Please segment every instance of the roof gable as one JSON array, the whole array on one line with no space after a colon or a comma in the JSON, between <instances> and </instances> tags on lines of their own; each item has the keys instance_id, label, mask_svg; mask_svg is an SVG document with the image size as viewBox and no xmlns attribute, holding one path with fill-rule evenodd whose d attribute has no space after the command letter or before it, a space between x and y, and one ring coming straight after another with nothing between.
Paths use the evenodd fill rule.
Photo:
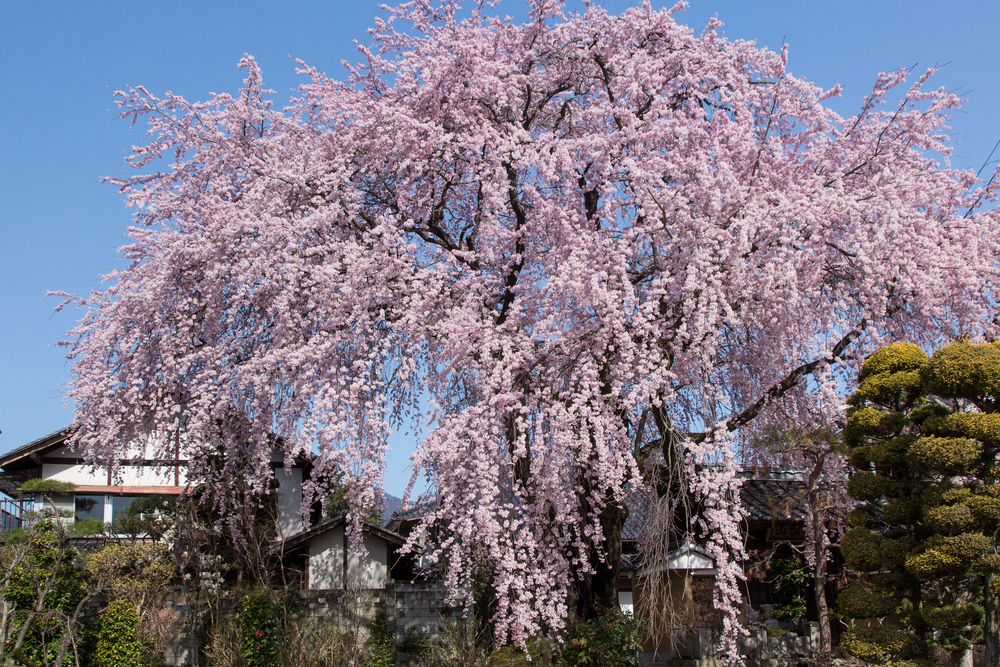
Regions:
<instances>
[{"instance_id":1,"label":"roof gable","mask_svg":"<svg viewBox=\"0 0 1000 667\"><path fill-rule=\"evenodd\" d=\"M67 427L31 442L0 457L0 468L6 471L21 470L41 466L40 457L57 449L64 445L66 440L72 435L75 429Z\"/></svg>"},{"instance_id":2,"label":"roof gable","mask_svg":"<svg viewBox=\"0 0 1000 667\"><path fill-rule=\"evenodd\" d=\"M346 515L341 515L318 524L307 530L298 533L285 540L276 544L275 548L291 548L302 544L306 544L315 538L338 527L346 524ZM387 542L401 546L406 541L401 535L366 521L361 525L364 533L383 539Z\"/></svg>"}]
</instances>

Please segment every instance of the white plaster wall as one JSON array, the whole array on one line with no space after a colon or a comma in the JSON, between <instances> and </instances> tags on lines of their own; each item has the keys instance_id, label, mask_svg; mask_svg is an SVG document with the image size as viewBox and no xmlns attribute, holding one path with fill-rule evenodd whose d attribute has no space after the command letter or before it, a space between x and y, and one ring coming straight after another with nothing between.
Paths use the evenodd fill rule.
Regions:
<instances>
[{"instance_id":1,"label":"white plaster wall","mask_svg":"<svg viewBox=\"0 0 1000 667\"><path fill-rule=\"evenodd\" d=\"M173 466L123 466L119 469L119 473L112 481L112 485L141 486L175 486L175 472ZM179 466L177 472L178 485L182 486L186 484L187 476L187 466Z\"/></svg>"},{"instance_id":2,"label":"white plaster wall","mask_svg":"<svg viewBox=\"0 0 1000 667\"><path fill-rule=\"evenodd\" d=\"M339 526L314 538L310 543L309 556L309 589L314 590L337 589L343 588L344 542L344 533L343 526Z\"/></svg>"},{"instance_id":3,"label":"white plaster wall","mask_svg":"<svg viewBox=\"0 0 1000 667\"><path fill-rule=\"evenodd\" d=\"M288 538L302 530L303 524L301 513L302 493L302 470L297 468L286 470L282 468L274 470L278 485L277 500L279 537Z\"/></svg>"},{"instance_id":4,"label":"white plaster wall","mask_svg":"<svg viewBox=\"0 0 1000 667\"><path fill-rule=\"evenodd\" d=\"M42 467L42 478L68 482L80 485L108 485L107 469L93 468L88 465L53 463L44 463ZM112 479L112 485L119 486L174 486L174 466L122 466L117 476ZM179 485L186 485L186 466L180 466L179 471Z\"/></svg>"},{"instance_id":5,"label":"white plaster wall","mask_svg":"<svg viewBox=\"0 0 1000 667\"><path fill-rule=\"evenodd\" d=\"M121 466L116 477L112 479L111 484L117 486L175 486L174 466L167 466ZM108 485L107 470L86 465L55 463L43 463L42 470L42 478L69 482L80 485ZM153 458L150 445L136 443L128 448L125 456L145 459ZM80 454L67 447L63 446L46 455L46 458L79 458ZM187 466L181 465L178 469L178 485L184 486L187 482ZM187 460L186 456L182 449L180 460Z\"/></svg>"},{"instance_id":6,"label":"white plaster wall","mask_svg":"<svg viewBox=\"0 0 1000 667\"><path fill-rule=\"evenodd\" d=\"M368 555L362 560L360 554L349 550L348 555L348 575L350 584L362 588L384 588L387 577L387 544L383 539L370 535L364 534L363 541Z\"/></svg>"},{"instance_id":7,"label":"white plaster wall","mask_svg":"<svg viewBox=\"0 0 1000 667\"><path fill-rule=\"evenodd\" d=\"M42 478L73 483L80 485L107 485L107 470L93 469L89 466L69 464L44 463L42 467Z\"/></svg>"},{"instance_id":8,"label":"white plaster wall","mask_svg":"<svg viewBox=\"0 0 1000 667\"><path fill-rule=\"evenodd\" d=\"M344 547L344 526L339 526L314 538L310 544L309 579L309 589L315 590L336 589L343 589ZM348 583L350 587L365 588L383 588L386 583L388 571L387 566L388 546L384 539L366 534L364 538L364 544L368 554L362 559L359 554L350 550L348 541Z\"/></svg>"}]
</instances>

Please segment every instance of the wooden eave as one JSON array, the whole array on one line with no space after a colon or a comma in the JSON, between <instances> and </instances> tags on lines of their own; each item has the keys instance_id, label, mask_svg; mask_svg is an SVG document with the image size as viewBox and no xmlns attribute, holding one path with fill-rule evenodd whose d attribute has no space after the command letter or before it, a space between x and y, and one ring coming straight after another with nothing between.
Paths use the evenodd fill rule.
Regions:
<instances>
[{"instance_id":1,"label":"wooden eave","mask_svg":"<svg viewBox=\"0 0 1000 667\"><path fill-rule=\"evenodd\" d=\"M322 534L346 524L346 519L343 515L323 522L305 531L298 533L282 542L275 543L272 547L272 551L292 548L308 542ZM363 522L362 531L385 540L390 543L400 546L406 542L403 536L368 522Z\"/></svg>"},{"instance_id":2,"label":"wooden eave","mask_svg":"<svg viewBox=\"0 0 1000 667\"><path fill-rule=\"evenodd\" d=\"M61 447L74 431L73 427L67 427L56 432L52 433L11 451L0 457L0 467L6 472L20 471L35 468L41 468L42 462L42 456Z\"/></svg>"}]
</instances>

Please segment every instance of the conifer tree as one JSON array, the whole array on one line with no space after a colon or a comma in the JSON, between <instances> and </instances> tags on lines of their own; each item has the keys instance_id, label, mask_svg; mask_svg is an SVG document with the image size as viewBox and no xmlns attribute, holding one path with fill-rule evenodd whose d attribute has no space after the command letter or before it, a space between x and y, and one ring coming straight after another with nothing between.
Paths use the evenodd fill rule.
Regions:
<instances>
[{"instance_id":1,"label":"conifer tree","mask_svg":"<svg viewBox=\"0 0 1000 667\"><path fill-rule=\"evenodd\" d=\"M846 631L841 644L848 651L867 662L886 663L925 658L930 643L960 654L974 642L984 642L988 667L998 665L997 573L1000 569L997 534L1000 523L1000 487L997 483L997 448L1000 443L1000 415L996 414L1000 395L1000 345L957 342L937 351L929 359L916 344L894 344L873 354L862 366L845 433L854 471L849 484L850 495L863 503L851 515L851 528L841 543L847 565L866 576L841 594L837 605L844 616L852 620L879 618L899 613L899 627L855 628Z\"/></svg>"}]
</instances>

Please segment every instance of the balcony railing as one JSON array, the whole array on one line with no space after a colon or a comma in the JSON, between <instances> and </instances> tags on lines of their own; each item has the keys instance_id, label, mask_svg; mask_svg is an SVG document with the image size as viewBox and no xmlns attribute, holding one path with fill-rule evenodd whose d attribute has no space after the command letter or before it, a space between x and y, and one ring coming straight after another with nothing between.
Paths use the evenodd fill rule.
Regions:
<instances>
[{"instance_id":1,"label":"balcony railing","mask_svg":"<svg viewBox=\"0 0 1000 667\"><path fill-rule=\"evenodd\" d=\"M0 534L8 530L22 527L24 520L24 516L26 512L34 509L34 499L6 499L0 498Z\"/></svg>"}]
</instances>

